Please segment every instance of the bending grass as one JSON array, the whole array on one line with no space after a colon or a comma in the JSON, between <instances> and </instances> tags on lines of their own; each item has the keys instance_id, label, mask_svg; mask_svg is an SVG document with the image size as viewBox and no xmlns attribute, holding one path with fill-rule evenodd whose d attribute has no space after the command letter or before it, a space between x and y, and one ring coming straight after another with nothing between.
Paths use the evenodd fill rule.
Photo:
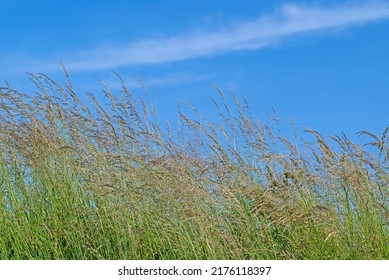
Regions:
<instances>
[{"instance_id":1,"label":"bending grass","mask_svg":"<svg viewBox=\"0 0 389 280\"><path fill-rule=\"evenodd\" d=\"M388 160L389 156L387 128L381 137L365 132L373 141L369 144L377 149L374 153L348 140L345 134L326 141L317 131L308 131L315 139L315 143L301 142L280 136L274 122L262 123L251 114L247 103L241 102L234 96L232 105L219 88L220 101L213 100L220 118L219 123L212 123L189 105L188 114L179 109L181 127L175 131L163 132L153 105L132 95L124 84L120 93L113 93L106 85L104 91L107 104L102 105L90 94L90 103L83 103L69 81L62 86L44 74L29 76L38 89L32 94L24 94L8 85L0 89L0 259L385 259L389 259Z\"/></svg>"}]
</instances>

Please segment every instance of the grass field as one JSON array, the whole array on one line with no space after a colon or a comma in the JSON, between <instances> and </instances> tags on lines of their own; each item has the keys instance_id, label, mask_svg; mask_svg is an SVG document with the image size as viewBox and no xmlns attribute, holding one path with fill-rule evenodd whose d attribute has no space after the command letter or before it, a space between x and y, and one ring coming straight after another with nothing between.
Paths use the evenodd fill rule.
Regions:
<instances>
[{"instance_id":1,"label":"grass field","mask_svg":"<svg viewBox=\"0 0 389 280\"><path fill-rule=\"evenodd\" d=\"M353 144L345 135L325 138L312 129L301 135L314 141L301 141L300 136L282 137L279 132L277 119L259 121L251 112L245 101L232 96L227 97L215 87L215 110L219 116L218 121L211 121L189 105L178 111L180 122L178 129L170 129L159 123L156 111L150 102L133 95L124 84L122 90L114 93L106 86L104 90L105 99L100 103L90 94L87 102L76 93L69 79L64 86L41 74L29 76L36 89L24 94L6 84L0 92L0 259L389 259L389 168L388 129L378 136L363 131L368 146Z\"/></svg>"}]
</instances>

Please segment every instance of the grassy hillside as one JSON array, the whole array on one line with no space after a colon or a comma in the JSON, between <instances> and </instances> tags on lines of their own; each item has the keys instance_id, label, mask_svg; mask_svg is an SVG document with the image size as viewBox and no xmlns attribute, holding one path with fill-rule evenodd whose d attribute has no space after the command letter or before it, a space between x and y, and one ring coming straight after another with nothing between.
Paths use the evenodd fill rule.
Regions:
<instances>
[{"instance_id":1,"label":"grassy hillside","mask_svg":"<svg viewBox=\"0 0 389 280\"><path fill-rule=\"evenodd\" d=\"M344 135L324 139L317 131L307 131L304 136L315 141L305 142L297 137L285 138L278 134L277 120L259 121L251 114L247 104L233 96L228 98L218 89L218 100L213 100L220 119L216 122L210 121L189 105L183 110L179 110L180 126L173 131L162 129L153 105L131 94L124 84L121 91L113 93L107 86L104 90L105 100L100 104L93 95L89 95L90 103L84 104L73 88L69 79L66 85L59 84L45 75L29 76L36 87L33 92L23 93L7 85L0 90L0 259L389 259L389 174L388 128L382 135L376 136L364 131L370 141L369 146L360 146L353 143Z\"/></svg>"}]
</instances>

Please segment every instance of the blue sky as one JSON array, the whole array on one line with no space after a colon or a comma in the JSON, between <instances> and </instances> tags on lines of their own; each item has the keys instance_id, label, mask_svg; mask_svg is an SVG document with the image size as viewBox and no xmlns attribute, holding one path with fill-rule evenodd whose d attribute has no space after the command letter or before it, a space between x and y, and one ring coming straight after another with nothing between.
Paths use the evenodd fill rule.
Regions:
<instances>
[{"instance_id":1,"label":"blue sky","mask_svg":"<svg viewBox=\"0 0 389 280\"><path fill-rule=\"evenodd\" d=\"M210 82L215 83L227 94L232 91L237 95L246 98L255 114L262 119L273 107L286 124L291 119L298 127L305 126L319 131L325 135L332 135L344 132L352 138L358 131L367 130L380 135L389 124L389 1L345 1L341 0L289 1L230 1L226 0L134 1L113 0L109 1L1 0L0 45L0 78L27 91L31 87L24 72L42 72L60 80L65 80L59 61L64 63L80 94L89 91L98 94L102 87L99 81L104 80L114 90L120 90L120 84L113 74L112 69L122 75L131 90L136 93L142 91L136 72L142 76L162 119L174 124L177 120L176 104L182 99L192 104L205 114L212 114L213 106L208 97L216 97L217 93Z\"/></svg>"}]
</instances>

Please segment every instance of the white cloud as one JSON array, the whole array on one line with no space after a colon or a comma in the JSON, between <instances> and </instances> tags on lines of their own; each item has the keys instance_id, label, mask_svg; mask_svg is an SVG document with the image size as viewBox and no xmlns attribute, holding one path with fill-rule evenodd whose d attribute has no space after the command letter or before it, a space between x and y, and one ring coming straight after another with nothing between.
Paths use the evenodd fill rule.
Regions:
<instances>
[{"instance_id":1,"label":"white cloud","mask_svg":"<svg viewBox=\"0 0 389 280\"><path fill-rule=\"evenodd\" d=\"M147 88L148 87L167 87L177 85L188 84L200 81L204 81L209 80L209 76L193 72L172 72L164 75L152 76L140 76ZM141 80L133 74L126 73L128 74L121 76L125 83L127 87L134 89L135 88L142 88L143 86ZM113 77L104 80L105 83L108 84L111 89L117 90L122 88L122 83L118 81L117 76L115 75L110 75ZM89 89L90 87L84 87Z\"/></svg>"},{"instance_id":2,"label":"white cloud","mask_svg":"<svg viewBox=\"0 0 389 280\"><path fill-rule=\"evenodd\" d=\"M333 29L340 29L389 18L389 5L381 1L371 1L355 2L329 8L297 6L293 4L283 5L271 15L262 17L254 21L242 22L215 32L198 32L186 35L136 41L123 45L99 47L93 50L87 50L75 61L65 61L68 69L75 70L108 69L126 65L153 64L183 60L243 50L253 50L268 47L285 38L296 35Z\"/></svg>"}]
</instances>

